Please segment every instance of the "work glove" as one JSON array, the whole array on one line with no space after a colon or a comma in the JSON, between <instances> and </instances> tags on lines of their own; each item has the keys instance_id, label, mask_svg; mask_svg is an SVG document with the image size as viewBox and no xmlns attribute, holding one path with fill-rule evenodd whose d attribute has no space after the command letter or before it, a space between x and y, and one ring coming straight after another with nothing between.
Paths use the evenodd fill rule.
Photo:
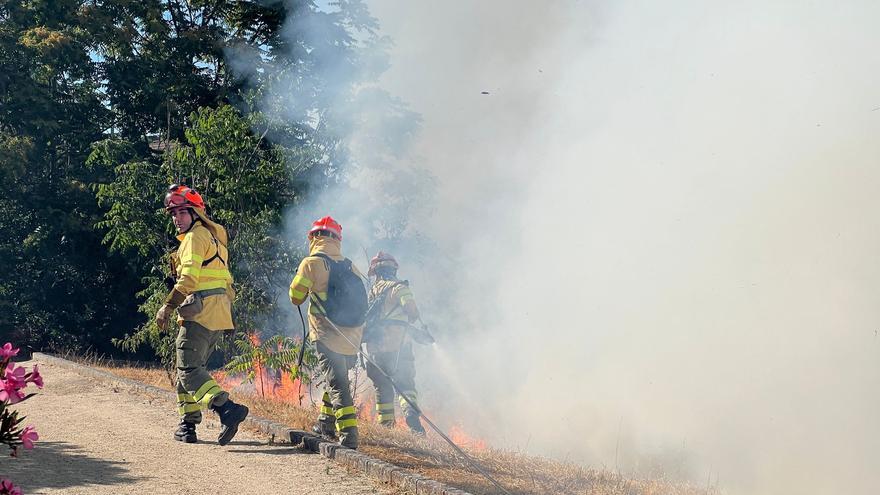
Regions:
<instances>
[{"instance_id":1,"label":"work glove","mask_svg":"<svg viewBox=\"0 0 880 495\"><path fill-rule=\"evenodd\" d=\"M161 330L165 330L167 326L170 317L173 310L168 304L164 304L157 312L155 318L156 323L157 327Z\"/></svg>"},{"instance_id":2,"label":"work glove","mask_svg":"<svg viewBox=\"0 0 880 495\"><path fill-rule=\"evenodd\" d=\"M409 325L409 335L416 343L424 345L430 345L435 343L435 339L429 331L427 325L423 324L421 328L414 325Z\"/></svg>"},{"instance_id":3,"label":"work glove","mask_svg":"<svg viewBox=\"0 0 880 495\"><path fill-rule=\"evenodd\" d=\"M187 296L187 295L174 288L167 297L162 307L161 307L155 316L157 327L162 330L166 329L168 320L171 316L173 311L183 303Z\"/></svg>"}]
</instances>

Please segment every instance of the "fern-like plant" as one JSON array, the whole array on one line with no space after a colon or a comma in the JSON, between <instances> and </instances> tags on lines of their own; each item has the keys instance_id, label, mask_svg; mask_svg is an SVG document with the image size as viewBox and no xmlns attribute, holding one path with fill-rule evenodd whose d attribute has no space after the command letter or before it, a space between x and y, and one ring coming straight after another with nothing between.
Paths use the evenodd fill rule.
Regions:
<instances>
[{"instance_id":1,"label":"fern-like plant","mask_svg":"<svg viewBox=\"0 0 880 495\"><path fill-rule=\"evenodd\" d=\"M297 364L301 343L285 336L277 335L271 337L262 343L256 334L247 334L242 338L236 339L234 345L237 353L224 368L229 372L234 374L243 375L245 381L249 383L254 382L261 396L265 399L267 387L273 387L279 383L283 374L288 374L292 381L299 380L299 384L310 384L312 374L317 366L317 357L312 347L306 343L302 366L298 368ZM297 393L300 406L303 397L299 389Z\"/></svg>"}]
</instances>

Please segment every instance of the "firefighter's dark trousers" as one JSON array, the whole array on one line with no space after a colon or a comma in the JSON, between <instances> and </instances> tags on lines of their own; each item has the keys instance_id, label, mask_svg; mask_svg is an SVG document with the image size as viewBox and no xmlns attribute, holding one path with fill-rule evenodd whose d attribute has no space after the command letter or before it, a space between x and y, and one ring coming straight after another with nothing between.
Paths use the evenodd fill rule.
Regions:
<instances>
[{"instance_id":1,"label":"firefighter's dark trousers","mask_svg":"<svg viewBox=\"0 0 880 495\"><path fill-rule=\"evenodd\" d=\"M202 418L202 409L223 405L228 400L228 393L224 392L208 372L205 366L221 335L222 331L211 331L199 324L191 321L184 321L179 331L176 341L176 358L177 376L178 410L184 421L196 424L200 423Z\"/></svg>"},{"instance_id":2,"label":"firefighter's dark trousers","mask_svg":"<svg viewBox=\"0 0 880 495\"><path fill-rule=\"evenodd\" d=\"M411 342L405 342L397 352L369 352L369 356L374 361L394 380L398 387L398 391L402 394L418 405L418 398L415 386L415 371L414 358ZM394 404L395 390L390 380L377 369L375 365L368 362L366 366L367 373L376 388L376 407L379 422L389 426L393 425L395 420ZM409 426L415 430L420 430L417 412L408 402L401 397L398 401Z\"/></svg>"},{"instance_id":3,"label":"firefighter's dark trousers","mask_svg":"<svg viewBox=\"0 0 880 495\"><path fill-rule=\"evenodd\" d=\"M340 435L341 441L347 433L357 430L357 416L349 381L348 372L356 364L356 356L339 354L330 350L319 341L315 343L319 367L324 384L324 391L320 413L318 420L326 424L335 424L335 429Z\"/></svg>"}]
</instances>

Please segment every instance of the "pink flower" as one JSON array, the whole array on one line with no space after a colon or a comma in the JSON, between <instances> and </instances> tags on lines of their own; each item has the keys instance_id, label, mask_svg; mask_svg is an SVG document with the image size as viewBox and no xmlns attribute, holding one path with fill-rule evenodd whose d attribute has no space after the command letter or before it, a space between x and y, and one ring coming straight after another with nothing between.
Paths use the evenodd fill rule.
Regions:
<instances>
[{"instance_id":1,"label":"pink flower","mask_svg":"<svg viewBox=\"0 0 880 495\"><path fill-rule=\"evenodd\" d=\"M44 385L43 379L38 370L38 365L34 364L33 370L28 378L28 381L34 383L38 388L42 389Z\"/></svg>"},{"instance_id":2,"label":"pink flower","mask_svg":"<svg viewBox=\"0 0 880 495\"><path fill-rule=\"evenodd\" d=\"M33 449L33 442L39 439L39 435L35 430L33 425L27 425L23 430L20 437L24 448L27 449Z\"/></svg>"},{"instance_id":3,"label":"pink flower","mask_svg":"<svg viewBox=\"0 0 880 495\"><path fill-rule=\"evenodd\" d=\"M23 388L27 385L26 374L26 369L23 367L16 367L14 363L10 362L7 366L5 374L5 380L12 383L18 389Z\"/></svg>"},{"instance_id":4,"label":"pink flower","mask_svg":"<svg viewBox=\"0 0 880 495\"><path fill-rule=\"evenodd\" d=\"M12 380L4 380L0 379L0 401L5 401L10 404L14 404L21 401L25 396L19 390L21 387L17 385L14 379Z\"/></svg>"},{"instance_id":5,"label":"pink flower","mask_svg":"<svg viewBox=\"0 0 880 495\"><path fill-rule=\"evenodd\" d=\"M0 479L0 495L22 495L21 489L16 486L9 480L4 478L5 479Z\"/></svg>"},{"instance_id":6,"label":"pink flower","mask_svg":"<svg viewBox=\"0 0 880 495\"><path fill-rule=\"evenodd\" d=\"M14 349L11 343L8 342L1 347L0 348L0 359L4 359L13 357L17 355L20 349L16 348Z\"/></svg>"}]
</instances>

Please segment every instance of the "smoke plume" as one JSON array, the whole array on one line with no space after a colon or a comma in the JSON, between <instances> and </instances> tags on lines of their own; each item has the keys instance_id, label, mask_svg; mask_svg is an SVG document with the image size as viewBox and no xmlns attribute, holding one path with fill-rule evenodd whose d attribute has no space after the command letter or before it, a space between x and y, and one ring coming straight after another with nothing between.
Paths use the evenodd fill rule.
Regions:
<instances>
[{"instance_id":1,"label":"smoke plume","mask_svg":"<svg viewBox=\"0 0 880 495\"><path fill-rule=\"evenodd\" d=\"M440 342L435 349L419 348L417 379L426 410L444 425L456 424L498 445L619 470L634 476L658 473L711 483L732 494L874 494L880 484L876 453L880 450L880 344L876 286L880 280L880 218L874 212L880 178L880 55L876 23L880 7L874 2L733 2L562 1L402 2L368 1L382 34L390 36L389 67L375 85L406 102L423 119L405 155L372 150L373 137L399 132L394 126L352 130L353 157L361 163L358 193L329 191L315 204L297 206L290 220L291 238L301 239L307 221L330 212L353 234L345 242L346 253L363 267L360 249L392 248ZM376 210L403 214L412 243L395 244L374 235ZM388 183L407 204L388 203Z\"/></svg>"}]
</instances>

